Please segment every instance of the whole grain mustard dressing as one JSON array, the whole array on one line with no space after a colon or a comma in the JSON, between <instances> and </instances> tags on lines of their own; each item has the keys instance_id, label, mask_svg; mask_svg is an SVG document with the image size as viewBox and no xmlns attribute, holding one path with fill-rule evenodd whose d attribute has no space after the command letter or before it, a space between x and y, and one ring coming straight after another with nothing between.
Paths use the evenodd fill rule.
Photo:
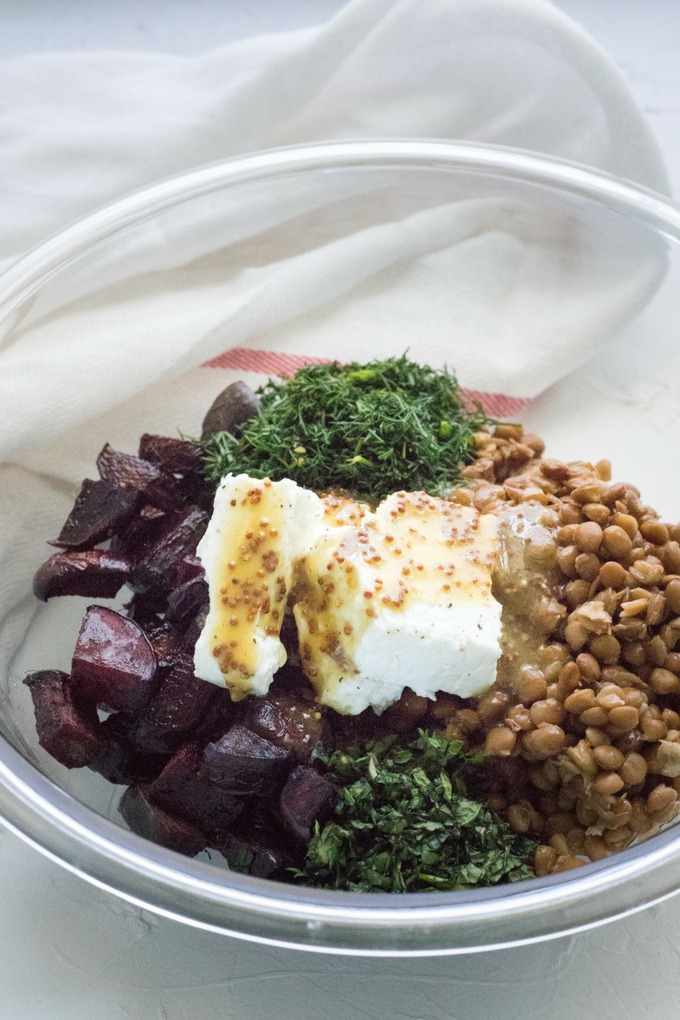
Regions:
<instances>
[{"instance_id":1,"label":"whole grain mustard dressing","mask_svg":"<svg viewBox=\"0 0 680 1020\"><path fill-rule=\"evenodd\" d=\"M229 518L229 534L221 546L224 554L217 567L219 583L211 593L211 612L214 622L210 635L211 649L223 674L233 701L241 700L251 691L251 679L257 665L256 626L267 635L278 636L287 597L286 578L279 568L280 533L283 520L283 504L273 489L270 480L252 483L231 501L232 512Z\"/></svg>"},{"instance_id":2,"label":"whole grain mustard dressing","mask_svg":"<svg viewBox=\"0 0 680 1020\"><path fill-rule=\"evenodd\" d=\"M551 574L556 565L556 548L554 537L558 524L556 512L536 502L504 507L498 516L499 528L498 560L493 575L493 594L503 607L501 618L502 635L501 646L502 654L498 665L496 686L512 691L523 668L544 666L545 644L565 610L555 598L551 585Z\"/></svg>"},{"instance_id":3,"label":"whole grain mustard dressing","mask_svg":"<svg viewBox=\"0 0 680 1020\"><path fill-rule=\"evenodd\" d=\"M403 613L412 605L448 606L471 598L493 602L491 572L497 556L498 518L421 493L399 492L382 503L377 514L340 534L333 532L295 566L293 591L294 613L300 640L300 655L304 671L319 693L356 672L355 651L371 619L383 609ZM337 507L330 510L337 520ZM357 593L361 610L357 613Z\"/></svg>"}]
</instances>

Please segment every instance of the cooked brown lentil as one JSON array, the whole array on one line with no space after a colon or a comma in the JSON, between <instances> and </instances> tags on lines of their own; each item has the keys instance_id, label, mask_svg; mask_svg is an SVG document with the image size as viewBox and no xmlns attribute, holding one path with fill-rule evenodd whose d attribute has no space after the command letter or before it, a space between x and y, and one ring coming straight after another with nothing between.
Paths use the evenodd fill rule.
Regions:
<instances>
[{"instance_id":1,"label":"cooked brown lentil","mask_svg":"<svg viewBox=\"0 0 680 1020\"><path fill-rule=\"evenodd\" d=\"M501 668L494 688L477 703L450 699L448 713L440 699L431 715L460 733L465 707L477 711L480 723L476 736L491 758L507 764L496 773L493 795L515 832L530 833L541 841L534 861L538 876L576 868L588 860L599 860L657 829L677 812L680 789L680 526L661 522L633 485L610 481L610 463L564 463L542 457L544 445L537 437L524 435L519 426L503 426L478 437L478 458L464 470L467 486L450 497L486 513L532 501L553 515L552 536L526 559L549 573L549 584L539 593L544 606L534 608L547 628L534 660L504 677Z\"/></svg>"}]
</instances>

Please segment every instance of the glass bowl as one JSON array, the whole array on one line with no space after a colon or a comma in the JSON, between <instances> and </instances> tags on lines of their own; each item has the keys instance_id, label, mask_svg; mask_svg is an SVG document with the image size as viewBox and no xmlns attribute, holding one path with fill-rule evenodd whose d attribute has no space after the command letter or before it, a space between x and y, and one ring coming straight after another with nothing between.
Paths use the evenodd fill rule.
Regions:
<instances>
[{"instance_id":1,"label":"glass bowl","mask_svg":"<svg viewBox=\"0 0 680 1020\"><path fill-rule=\"evenodd\" d=\"M105 441L132 451L142 430L196 433L205 407L239 363L253 380L251 349L267 349L283 365L289 352L345 360L404 353L424 362L453 364L463 385L511 397L507 404L559 459L615 459L615 477L631 479L666 518L678 516L680 465L677 407L680 238L680 211L658 194L583 168L512 150L445 142L383 141L315 145L260 153L198 169L139 191L90 215L26 255L0 278L0 347L21 386L7 390L11 414L5 444L1 604L0 813L10 828L44 853L94 884L168 917L241 938L317 951L369 955L429 955L475 951L551 938L621 917L676 892L680 879L680 831L674 826L618 854L559 876L485 890L422 894L355 894L313 890L234 874L203 859L186 859L129 833L115 813L119 790L87 770L67 771L37 746L29 695L20 679L27 669L67 666L85 600L72 598L38 605L30 595L31 573L48 553L44 541L58 530L80 481ZM137 352L117 362L115 337Z\"/></svg>"}]
</instances>

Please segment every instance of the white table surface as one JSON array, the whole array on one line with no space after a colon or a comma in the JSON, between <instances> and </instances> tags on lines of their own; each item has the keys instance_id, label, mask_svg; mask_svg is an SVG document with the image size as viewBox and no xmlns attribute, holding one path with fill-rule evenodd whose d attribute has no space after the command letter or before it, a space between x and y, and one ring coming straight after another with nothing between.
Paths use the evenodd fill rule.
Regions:
<instances>
[{"instance_id":1,"label":"white table surface","mask_svg":"<svg viewBox=\"0 0 680 1020\"><path fill-rule=\"evenodd\" d=\"M257 946L195 930L134 908L74 877L0 827L0 1020L69 1020L73 1018L155 1020L288 1020L328 1016L334 1020L538 1020L569 1020L584 1016L625 1020L642 1016L653 1020L676 1020L680 1015L680 897L599 929L539 945L469 956L431 959L377 960L323 956ZM344 0L118 0L114 4L98 0L0 0L0 59L34 51L113 48L195 53L217 44L259 32L300 27L320 22L342 6ZM615 60L647 116L664 153L676 196L680 187L680 3L663 0L562 0L557 5L582 24Z\"/></svg>"}]
</instances>

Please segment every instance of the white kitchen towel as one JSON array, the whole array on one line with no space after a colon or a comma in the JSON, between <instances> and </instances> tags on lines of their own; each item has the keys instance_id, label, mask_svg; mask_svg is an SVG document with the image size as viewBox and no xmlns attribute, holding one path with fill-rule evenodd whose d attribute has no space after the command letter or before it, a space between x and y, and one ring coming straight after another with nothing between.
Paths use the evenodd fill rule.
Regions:
<instances>
[{"instance_id":1,"label":"white kitchen towel","mask_svg":"<svg viewBox=\"0 0 680 1020\"><path fill-rule=\"evenodd\" d=\"M198 408L217 387L215 371L196 367L232 348L345 358L413 349L424 361L453 363L464 385L531 398L586 359L648 299L663 273L663 255L629 250L612 233L608 271L593 275L586 238L570 234L570 221L526 200L454 196L394 217L374 184L365 195L340 177L336 186L277 192L276 202L245 204L242 210L196 206L190 230L165 220L123 243L118 264L87 258L64 288L39 298L9 332L0 325L0 457L9 463L0 484L0 515L14 522L0 533L0 614L17 635L27 578L45 553L37 538L51 534L78 476L87 472L101 437L128 443L134 426L196 429ZM246 40L195 57L105 52L34 55L0 63L0 266L9 267L26 249L82 214L139 186L203 163L265 148L319 140L402 136L459 139L524 148L579 162L663 191L668 186L659 152L618 71L583 31L544 0L353 0L322 27ZM327 230L329 202L353 210L346 229ZM560 329L546 299L560 293ZM149 270L150 260L172 270L163 277ZM295 219L302 225L298 233L279 229ZM367 214L362 224L356 212L363 200Z\"/></svg>"}]
</instances>

